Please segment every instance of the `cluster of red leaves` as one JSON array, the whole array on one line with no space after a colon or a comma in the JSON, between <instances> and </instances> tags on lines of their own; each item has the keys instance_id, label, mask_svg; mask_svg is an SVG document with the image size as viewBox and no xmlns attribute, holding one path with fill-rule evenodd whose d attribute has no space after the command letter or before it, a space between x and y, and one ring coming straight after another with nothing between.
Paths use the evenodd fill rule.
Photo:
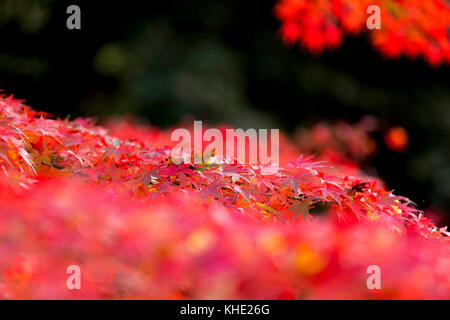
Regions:
<instances>
[{"instance_id":1,"label":"cluster of red leaves","mask_svg":"<svg viewBox=\"0 0 450 320\"><path fill-rule=\"evenodd\" d=\"M357 174L359 169L357 164L366 160L375 154L377 146L375 140L371 137L370 133L376 128L377 124L375 119L367 116L358 123L353 125L343 121L339 121L332 123L323 122L317 124L311 128L298 128L293 138L293 142L298 146L298 149L305 153L318 155L321 160L326 160L341 166L346 166L348 171L353 168Z\"/></svg>"},{"instance_id":2,"label":"cluster of red leaves","mask_svg":"<svg viewBox=\"0 0 450 320\"><path fill-rule=\"evenodd\" d=\"M370 30L370 39L373 45L387 58L395 58L405 55L412 58L422 57L433 66L450 62L450 3L445 0L431 0L427 1L417 0L323 0L316 1L304 0L279 0L275 8L276 15L282 22L281 33L286 42L293 43L298 42L314 53L320 53L325 49L338 47L346 34L355 35L367 31L366 21L369 16L366 12L367 8L372 5L378 5L381 10L381 29Z\"/></svg>"},{"instance_id":3,"label":"cluster of red leaves","mask_svg":"<svg viewBox=\"0 0 450 320\"><path fill-rule=\"evenodd\" d=\"M346 167L319 162L310 157L301 156L288 162L275 172L257 165L216 164L212 163L174 165L169 156L171 148L168 132L121 125L120 140L88 120L78 119L73 121L52 119L25 106L21 102L9 97L0 99L0 259L0 297L8 298L248 298L448 298L450 291L450 258L448 232L443 228L439 229L405 198L388 192L377 179L348 173ZM366 288L366 268L370 265L380 265L383 276L382 289L373 291ZM66 289L66 267L79 264L82 272L82 290ZM292 146L283 138L279 150L291 150Z\"/></svg>"}]
</instances>

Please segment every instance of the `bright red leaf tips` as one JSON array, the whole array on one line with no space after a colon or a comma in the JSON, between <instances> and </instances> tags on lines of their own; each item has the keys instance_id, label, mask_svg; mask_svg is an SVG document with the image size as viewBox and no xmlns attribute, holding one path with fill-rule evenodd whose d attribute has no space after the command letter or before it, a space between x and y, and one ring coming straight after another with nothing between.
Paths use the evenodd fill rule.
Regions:
<instances>
[{"instance_id":1,"label":"bright red leaf tips","mask_svg":"<svg viewBox=\"0 0 450 320\"><path fill-rule=\"evenodd\" d=\"M419 211L410 200L386 190L380 180L364 175L341 154L335 152L319 154L317 158L301 154L285 136L280 138L280 170L268 173L259 165L212 163L174 165L169 156L171 149L170 132L118 123L106 129L84 119L68 120L52 119L27 107L10 97L0 99L0 240L0 299L70 299L81 298L126 299L139 298L162 299L270 299L301 298L324 299L351 298L444 299L450 296L450 256L448 232L436 226ZM317 146L305 145L300 137L299 145L320 152L325 142L339 145L339 138L356 135L350 126L322 127L312 133ZM367 268L370 264L379 266L382 273L382 288L374 291L366 287ZM66 286L66 268L72 265L80 266L82 290L69 290ZM358 142L344 147L351 154L361 155L371 153L370 140L364 135L359 135ZM118 137L107 132L119 132Z\"/></svg>"},{"instance_id":2,"label":"bright red leaf tips","mask_svg":"<svg viewBox=\"0 0 450 320\"><path fill-rule=\"evenodd\" d=\"M442 0L431 0L427 1L419 0L321 0L317 1L305 0L278 0L275 9L275 14L281 21L281 35L287 43L299 43L306 48L316 54L330 48L334 48L340 45L344 36L351 34L369 33L370 40L374 47L386 58L397 58L403 55L413 58L422 57L430 64L434 66L450 63L450 5L448 1ZM365 12L370 5L376 5L380 6L381 29L368 30L366 23L370 15Z\"/></svg>"}]
</instances>

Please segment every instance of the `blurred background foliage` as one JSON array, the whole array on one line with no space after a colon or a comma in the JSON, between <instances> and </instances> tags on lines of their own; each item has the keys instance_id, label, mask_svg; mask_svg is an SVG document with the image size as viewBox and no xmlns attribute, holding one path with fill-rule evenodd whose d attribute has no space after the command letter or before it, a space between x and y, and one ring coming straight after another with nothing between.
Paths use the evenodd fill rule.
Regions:
<instances>
[{"instance_id":1,"label":"blurred background foliage","mask_svg":"<svg viewBox=\"0 0 450 320\"><path fill-rule=\"evenodd\" d=\"M186 118L199 119L212 125L224 123L244 128L251 127L280 128L291 135L300 127L309 127L319 122L341 120L354 124L367 114L376 117L381 131L373 135L378 143L376 156L369 163L386 182L388 187L415 200L422 209L431 206L447 212L450 207L450 86L449 67L432 68L422 61L399 60L393 61L384 60L368 45L365 37L347 38L340 49L314 57L300 48L284 45L278 33L279 23L273 14L274 0L263 0L256 2L234 0L220 1L193 0L185 1L132 1L113 3L109 1L1 0L0 5L0 34L2 41L0 52L0 88L21 98L37 110L44 110L61 117L95 116L101 119L113 115L133 114L140 120L162 127L173 125ZM394 126L400 126L408 130L409 146L406 152L400 153L389 150L383 142L383 132ZM82 12L82 31L69 31L66 27L66 8L71 4L79 4Z\"/></svg>"}]
</instances>

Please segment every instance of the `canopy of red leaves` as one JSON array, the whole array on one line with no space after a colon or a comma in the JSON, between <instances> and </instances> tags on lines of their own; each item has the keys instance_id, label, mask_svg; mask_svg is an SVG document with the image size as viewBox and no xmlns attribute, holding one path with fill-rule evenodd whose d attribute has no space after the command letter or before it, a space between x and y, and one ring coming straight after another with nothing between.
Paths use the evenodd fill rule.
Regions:
<instances>
[{"instance_id":1,"label":"canopy of red leaves","mask_svg":"<svg viewBox=\"0 0 450 320\"><path fill-rule=\"evenodd\" d=\"M169 132L117 123L111 128L101 127L86 119L66 120L55 119L27 107L9 96L0 99L0 262L0 298L73 298L231 299L338 298L448 298L450 291L450 256L448 234L445 228L438 228L417 209L410 200L386 190L380 180L362 175L355 167L316 160L310 156L293 156L297 148L283 136L281 140L281 168L276 171L257 165L211 163L174 165L170 158L171 143ZM82 273L82 290L66 289L66 267L74 264L80 266ZM380 265L383 281L381 290L369 290L366 286L368 265Z\"/></svg>"},{"instance_id":2,"label":"canopy of red leaves","mask_svg":"<svg viewBox=\"0 0 450 320\"><path fill-rule=\"evenodd\" d=\"M319 53L328 48L335 48L341 44L345 35L354 35L369 31L366 26L368 15L365 10L372 5L378 5L381 10L381 30L370 30L370 41L386 58L395 58L405 55L411 58L422 57L430 64L434 66L450 62L450 3L445 0L396 0L320 0L316 1L304 0L278 0L275 10L276 15L282 22L281 33L285 41L289 43L299 42L306 48L314 53Z\"/></svg>"}]
</instances>

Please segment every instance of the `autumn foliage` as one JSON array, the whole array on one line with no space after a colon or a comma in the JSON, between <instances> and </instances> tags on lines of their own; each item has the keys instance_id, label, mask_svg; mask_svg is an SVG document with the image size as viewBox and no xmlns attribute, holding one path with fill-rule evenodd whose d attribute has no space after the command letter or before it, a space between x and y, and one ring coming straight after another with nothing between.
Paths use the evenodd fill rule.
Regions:
<instances>
[{"instance_id":1,"label":"autumn foliage","mask_svg":"<svg viewBox=\"0 0 450 320\"><path fill-rule=\"evenodd\" d=\"M372 44L385 58L397 58L404 55L410 58L422 57L430 64L434 66L450 63L450 3L445 0L347 0L321 0L317 1L305 0L279 0L275 8L275 14L282 21L281 33L285 41L289 43L299 43L304 47L316 54L326 49L336 48L342 43L345 36L367 33ZM380 9L381 29L368 30L366 23L369 16L366 10L370 5L378 5Z\"/></svg>"},{"instance_id":2,"label":"autumn foliage","mask_svg":"<svg viewBox=\"0 0 450 320\"><path fill-rule=\"evenodd\" d=\"M258 165L217 164L211 163L174 165L169 156L171 147L170 132L123 122L100 128L89 119L61 120L33 110L12 97L2 97L0 104L0 297L7 299L27 298L154 299L289 299L376 298L397 299L448 298L450 293L450 254L447 230L437 227L418 210L410 200L387 191L380 180L363 175L349 157L324 152L316 158L301 154L297 145L284 136L280 141L282 167L277 172ZM82 290L66 289L66 267L77 264L82 270ZM366 267L377 264L382 269L382 289L368 290ZM361 134L360 149L369 152L365 135Z\"/></svg>"}]
</instances>

